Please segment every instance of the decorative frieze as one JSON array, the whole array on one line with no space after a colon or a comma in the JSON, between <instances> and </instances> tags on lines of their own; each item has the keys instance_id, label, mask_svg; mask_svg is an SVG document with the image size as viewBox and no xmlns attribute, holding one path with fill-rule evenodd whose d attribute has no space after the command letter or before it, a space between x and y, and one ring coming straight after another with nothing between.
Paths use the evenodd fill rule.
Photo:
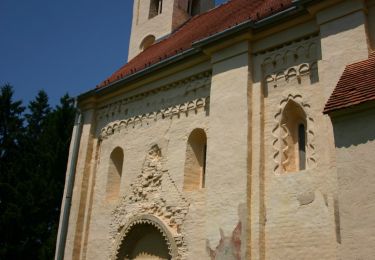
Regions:
<instances>
[{"instance_id":1,"label":"decorative frieze","mask_svg":"<svg viewBox=\"0 0 375 260\"><path fill-rule=\"evenodd\" d=\"M126 97L118 101L109 104L105 106L100 108L97 113L97 118L100 120L104 118L110 118L118 116L122 117L127 116L128 112L128 105L134 102L139 101L150 96L155 95L161 92L170 90L176 88L183 88L182 95L187 95L192 92L196 91L201 88L208 87L210 86L211 78L211 72L207 71L176 82L166 85L147 91Z\"/></svg>"},{"instance_id":2,"label":"decorative frieze","mask_svg":"<svg viewBox=\"0 0 375 260\"><path fill-rule=\"evenodd\" d=\"M200 98L181 104L161 109L160 110L136 116L131 117L123 120L119 120L112 122L103 128L101 131L100 137L101 139L106 138L115 133L124 130L129 130L140 127L148 126L151 124L161 120L176 119L189 116L190 112L195 114L199 112L204 111L208 112L209 108L209 96L204 98Z\"/></svg>"},{"instance_id":3,"label":"decorative frieze","mask_svg":"<svg viewBox=\"0 0 375 260\"><path fill-rule=\"evenodd\" d=\"M291 84L299 85L303 83L303 78L309 78L311 84L315 83L319 81L318 72L318 65L317 61L319 57L318 52L319 41L317 37L312 37L306 38L291 43L270 51L259 54L262 58L262 71L264 82L269 89L271 87L276 88Z\"/></svg>"}]
</instances>

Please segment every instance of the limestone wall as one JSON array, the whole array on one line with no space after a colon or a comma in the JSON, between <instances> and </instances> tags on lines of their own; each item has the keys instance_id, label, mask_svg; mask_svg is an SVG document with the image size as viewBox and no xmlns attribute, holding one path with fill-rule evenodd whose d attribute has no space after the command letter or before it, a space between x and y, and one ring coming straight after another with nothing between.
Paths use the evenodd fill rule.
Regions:
<instances>
[{"instance_id":1,"label":"limestone wall","mask_svg":"<svg viewBox=\"0 0 375 260\"><path fill-rule=\"evenodd\" d=\"M186 241L178 245L179 253L183 254L186 243L199 255L205 254L205 233L203 228L205 223L204 190L185 194L182 192L187 141L190 134L195 128L203 128L209 138L210 134L208 128L211 76L211 72L205 72L183 79L179 81L157 87L147 94L143 91L142 95L125 95L116 102L105 106L98 111L98 133L102 139L97 159L97 170L95 187L93 191L93 207L90 227L88 231L90 240L87 250L88 260L100 256L103 260L112 257L121 236L118 232L134 216L145 214L155 215L164 220L166 225L178 241L180 237ZM124 159L119 200L107 201L106 196L107 173L111 153L117 146L124 150ZM146 171L144 167L149 151L155 145L160 149L162 180L160 186L155 187L155 191L150 191L149 187L135 185ZM129 198L134 192L135 187L142 188L144 192L157 195L133 201ZM171 218L174 213L168 210L180 208L184 214L179 219ZM167 200L165 205L159 199ZM184 230L183 235L181 230L177 232L177 228Z\"/></svg>"},{"instance_id":2,"label":"limestone wall","mask_svg":"<svg viewBox=\"0 0 375 260\"><path fill-rule=\"evenodd\" d=\"M333 117L334 132L335 136L337 160L339 200L341 236L340 253L340 259L373 259L375 252L373 246L375 242L375 226L374 222L375 212L375 181L374 172L375 164L374 160L375 148L375 134L374 129L375 125L374 108L366 108L361 111L353 111L349 114L338 117Z\"/></svg>"},{"instance_id":3,"label":"limestone wall","mask_svg":"<svg viewBox=\"0 0 375 260\"><path fill-rule=\"evenodd\" d=\"M120 252L122 240L134 223L145 222L161 229L164 235L170 239L170 253L177 259L335 259L345 255L358 257L356 249L348 253L351 244L363 248L371 243L371 212L366 216L361 231L368 222L368 241L360 240L354 228L356 222L354 208L365 214L364 208L372 206L371 198L361 208L357 205L362 198L357 185L365 184L365 179L353 180L358 168L364 170L363 177L370 175L370 159L374 148L369 127L360 130L369 137L368 142L360 142L356 145L341 145L351 133L367 120L368 114L361 116L350 129L349 120L340 122L335 130L336 152L332 124L328 116L322 113L324 105L340 77L346 65L368 58L371 23L367 25L366 9L361 1L341 1L335 5L323 4L311 9L304 19L295 24L277 27L238 41L229 39L222 47L205 52L192 67L178 65L162 74L155 73L149 77L123 87L119 95L101 97L94 106L84 110L85 122L83 129L66 253L67 259L115 259L116 252ZM184 191L184 173L188 139L191 132L198 128L204 129L207 139L206 173L205 188ZM306 131L305 168L287 167L288 163L302 160L296 145L285 123L288 119L285 110L291 103L296 109ZM110 200L106 196L112 151L117 148L123 149L124 158L118 199ZM349 166L345 159L355 156L361 159ZM372 252L369 246L363 257L367 257Z\"/></svg>"},{"instance_id":4,"label":"limestone wall","mask_svg":"<svg viewBox=\"0 0 375 260\"><path fill-rule=\"evenodd\" d=\"M263 237L264 255L265 259L335 259L335 253L336 241L334 232L333 199L330 164L329 148L326 143L329 134L324 130L327 124L321 112L324 105L324 88L320 81L324 80L318 68L322 50L318 36L312 35L299 40L296 40L265 53L255 54L255 76L264 80L261 86L264 92L263 116L264 143L262 183L260 190L264 197L260 197L260 203L264 205L260 214L264 219L264 230L260 232ZM287 122L293 120L292 114L286 115L284 111L291 102L306 115L305 121L306 127L306 169L288 170L285 164L293 158L285 156L287 145L292 145L287 139L289 134L282 122L285 115ZM319 152L324 150L327 156Z\"/></svg>"}]
</instances>

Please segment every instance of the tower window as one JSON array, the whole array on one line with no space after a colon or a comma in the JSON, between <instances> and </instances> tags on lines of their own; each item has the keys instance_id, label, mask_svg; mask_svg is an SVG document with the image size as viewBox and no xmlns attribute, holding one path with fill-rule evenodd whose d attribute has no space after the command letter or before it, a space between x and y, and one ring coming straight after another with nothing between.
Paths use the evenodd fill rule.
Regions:
<instances>
[{"instance_id":1,"label":"tower window","mask_svg":"<svg viewBox=\"0 0 375 260\"><path fill-rule=\"evenodd\" d=\"M206 162L207 140L206 135L203 129L196 129L192 131L189 137L187 145L185 162L184 177L184 182L183 189L186 191L193 191L198 190L205 187Z\"/></svg>"},{"instance_id":2,"label":"tower window","mask_svg":"<svg viewBox=\"0 0 375 260\"><path fill-rule=\"evenodd\" d=\"M194 16L200 13L200 0L189 0L188 3L188 13L192 16Z\"/></svg>"},{"instance_id":3,"label":"tower window","mask_svg":"<svg viewBox=\"0 0 375 260\"><path fill-rule=\"evenodd\" d=\"M151 0L150 3L149 19L150 19L162 13L162 10L163 0Z\"/></svg>"}]
</instances>

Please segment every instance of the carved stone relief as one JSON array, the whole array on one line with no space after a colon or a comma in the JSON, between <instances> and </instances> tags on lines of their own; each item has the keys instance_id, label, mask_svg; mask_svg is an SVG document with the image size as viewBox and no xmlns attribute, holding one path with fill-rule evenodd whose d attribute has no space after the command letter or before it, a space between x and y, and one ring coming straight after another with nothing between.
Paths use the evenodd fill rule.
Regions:
<instances>
[{"instance_id":1,"label":"carved stone relief","mask_svg":"<svg viewBox=\"0 0 375 260\"><path fill-rule=\"evenodd\" d=\"M124 117L129 117L128 112L128 105L134 102L139 101L147 97L158 94L158 93L176 88L183 88L183 95L186 96L197 91L202 88L209 87L211 80L211 72L205 72L194 76L154 89L130 96L123 99L107 105L99 109L97 115L98 120L106 119L110 120L117 117L123 118Z\"/></svg>"},{"instance_id":2,"label":"carved stone relief","mask_svg":"<svg viewBox=\"0 0 375 260\"><path fill-rule=\"evenodd\" d=\"M102 128L100 135L100 139L106 138L113 134L122 130L130 130L138 127L147 126L157 121L162 120L168 119L179 118L183 116L187 116L191 113L197 113L203 111L208 112L209 108L209 97L204 97L206 98L201 98L184 103L145 114L132 117L127 119L115 121Z\"/></svg>"},{"instance_id":3,"label":"carved stone relief","mask_svg":"<svg viewBox=\"0 0 375 260\"><path fill-rule=\"evenodd\" d=\"M113 212L113 217L110 227L111 229L110 234L113 240L113 247L112 252L116 252L111 259L116 259L125 236L130 228L138 223L146 223L154 225L168 237L167 241L170 253L178 259L185 259L187 248L183 236L183 223L188 212L190 204L178 189L168 171L164 169L164 159L158 146L154 145L147 154L142 170L131 185L130 191L123 197Z\"/></svg>"},{"instance_id":4,"label":"carved stone relief","mask_svg":"<svg viewBox=\"0 0 375 260\"><path fill-rule=\"evenodd\" d=\"M316 155L314 142L315 136L314 126L315 124L314 120L311 116L310 105L304 102L302 96L299 94L290 94L282 98L278 108L277 112L274 116L274 120L275 124L272 130L273 139L272 146L274 151L273 156L274 165L273 169L274 173L279 174L283 172L283 166L286 160L288 160L286 152L288 149L288 143L286 139L288 135L288 132L282 124L281 121L282 113L289 100L291 100L300 105L306 114L306 119L307 123L306 130L307 134L306 153L307 168L313 168L316 164Z\"/></svg>"},{"instance_id":5,"label":"carved stone relief","mask_svg":"<svg viewBox=\"0 0 375 260\"><path fill-rule=\"evenodd\" d=\"M305 79L309 79L309 85L319 81L318 72L318 44L319 42L317 37L311 37L307 39L301 39L300 41L296 41L271 51L255 54L262 56L262 72L264 81L267 89L277 88L285 86L289 84L301 85Z\"/></svg>"}]
</instances>

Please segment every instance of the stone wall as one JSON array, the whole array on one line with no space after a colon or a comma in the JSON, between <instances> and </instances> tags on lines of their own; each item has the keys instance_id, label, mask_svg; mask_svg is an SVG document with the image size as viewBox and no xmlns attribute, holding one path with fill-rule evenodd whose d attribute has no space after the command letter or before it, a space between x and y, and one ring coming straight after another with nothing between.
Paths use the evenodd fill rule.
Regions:
<instances>
[{"instance_id":1,"label":"stone wall","mask_svg":"<svg viewBox=\"0 0 375 260\"><path fill-rule=\"evenodd\" d=\"M375 215L375 178L374 174L375 164L374 158L375 152L375 121L375 108L362 107L363 110L355 111L349 109L348 114L333 117L333 122L336 146L339 196L338 204L339 212L341 242L340 245L340 259L372 259L375 253L374 247L375 239L375 225L374 221Z\"/></svg>"},{"instance_id":2,"label":"stone wall","mask_svg":"<svg viewBox=\"0 0 375 260\"><path fill-rule=\"evenodd\" d=\"M372 18L368 20L364 3L360 1L338 1L335 5L325 3L310 9L308 15L294 24L281 25L238 41L230 38L218 48L208 49L194 62L167 68L126 86L116 95L99 97L96 104L83 109L85 120L81 139L66 252L66 259L116 259L126 236L134 225L141 223L156 227L168 242L170 253L176 259L329 259L360 257L370 259L373 228L371 221L373 201L371 190L366 188L368 197L364 198L358 187L371 181L371 157L374 152L373 137L365 122L372 124L370 112L336 123L334 137L331 119L322 113L324 106L346 65L367 58L373 33ZM188 139L193 129L203 129L207 137L206 177L204 188L184 190L184 173ZM292 102L305 115L306 141L306 168L293 170L285 166L288 160L288 133L284 124L285 108ZM111 152L118 147L123 150L123 164L118 199L108 200L106 195ZM357 210L363 217L362 225L356 225ZM369 136L366 140L357 140L353 136ZM357 229L367 235L362 238L357 234ZM359 160L348 163L347 158L355 158ZM358 131L359 135L350 135L354 131Z\"/></svg>"}]
</instances>

